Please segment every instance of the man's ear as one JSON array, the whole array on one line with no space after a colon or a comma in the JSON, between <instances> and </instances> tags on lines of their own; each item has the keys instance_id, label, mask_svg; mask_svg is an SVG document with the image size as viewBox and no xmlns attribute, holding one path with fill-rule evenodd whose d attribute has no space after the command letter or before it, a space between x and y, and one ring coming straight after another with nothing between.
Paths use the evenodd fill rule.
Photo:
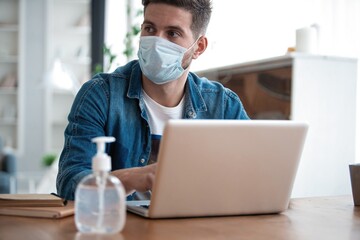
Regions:
<instances>
[{"instance_id":1,"label":"man's ear","mask_svg":"<svg viewBox=\"0 0 360 240\"><path fill-rule=\"evenodd\" d=\"M197 59L206 49L208 45L208 41L206 36L201 36L197 42L197 48L194 52L192 58L193 59Z\"/></svg>"}]
</instances>

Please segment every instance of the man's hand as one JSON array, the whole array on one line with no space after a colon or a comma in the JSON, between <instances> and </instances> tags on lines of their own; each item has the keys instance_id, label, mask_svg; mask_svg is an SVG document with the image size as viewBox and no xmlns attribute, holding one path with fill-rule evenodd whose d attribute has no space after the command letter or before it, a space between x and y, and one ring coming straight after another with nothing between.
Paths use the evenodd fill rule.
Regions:
<instances>
[{"instance_id":1,"label":"man's hand","mask_svg":"<svg viewBox=\"0 0 360 240\"><path fill-rule=\"evenodd\" d=\"M144 167L139 167L124 169L116 170L112 172L112 175L119 178L123 185L125 189L127 195L132 193L136 191L140 192L144 192L152 189L153 183L154 181L157 164L156 163L154 164L148 165Z\"/></svg>"}]
</instances>

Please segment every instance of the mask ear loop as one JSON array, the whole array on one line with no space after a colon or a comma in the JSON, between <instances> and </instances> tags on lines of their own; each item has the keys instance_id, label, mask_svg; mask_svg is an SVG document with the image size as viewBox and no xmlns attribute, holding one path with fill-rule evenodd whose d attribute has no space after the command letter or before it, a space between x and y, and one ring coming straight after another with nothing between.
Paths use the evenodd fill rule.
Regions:
<instances>
[{"instance_id":1,"label":"mask ear loop","mask_svg":"<svg viewBox=\"0 0 360 240\"><path fill-rule=\"evenodd\" d=\"M200 35L188 49L184 52L183 57L186 53L187 52L192 48L193 48L198 41L203 35ZM184 68L182 69L186 70L190 65L189 65Z\"/></svg>"},{"instance_id":2,"label":"mask ear loop","mask_svg":"<svg viewBox=\"0 0 360 240\"><path fill-rule=\"evenodd\" d=\"M201 35L193 42L195 43L191 43L193 44L186 50L184 54L192 48L193 48L198 41L203 35Z\"/></svg>"}]
</instances>

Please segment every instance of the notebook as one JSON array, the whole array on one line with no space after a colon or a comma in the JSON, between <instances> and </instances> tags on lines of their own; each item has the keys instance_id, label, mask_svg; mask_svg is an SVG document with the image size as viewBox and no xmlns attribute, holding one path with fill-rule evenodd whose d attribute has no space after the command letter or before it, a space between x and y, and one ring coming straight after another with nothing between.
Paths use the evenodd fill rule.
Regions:
<instances>
[{"instance_id":1,"label":"notebook","mask_svg":"<svg viewBox=\"0 0 360 240\"><path fill-rule=\"evenodd\" d=\"M61 207L66 205L66 201L55 194L0 194L0 207Z\"/></svg>"},{"instance_id":2,"label":"notebook","mask_svg":"<svg viewBox=\"0 0 360 240\"><path fill-rule=\"evenodd\" d=\"M278 213L287 210L308 127L307 123L285 120L170 120L165 127L159 150L157 170L153 187L151 201L127 201L127 210L148 218L169 218L264 214Z\"/></svg>"},{"instance_id":3,"label":"notebook","mask_svg":"<svg viewBox=\"0 0 360 240\"><path fill-rule=\"evenodd\" d=\"M74 203L69 201L68 202L65 206L40 207L39 206L35 207L0 207L0 215L17 216L27 217L46 218L58 219L74 215Z\"/></svg>"}]
</instances>

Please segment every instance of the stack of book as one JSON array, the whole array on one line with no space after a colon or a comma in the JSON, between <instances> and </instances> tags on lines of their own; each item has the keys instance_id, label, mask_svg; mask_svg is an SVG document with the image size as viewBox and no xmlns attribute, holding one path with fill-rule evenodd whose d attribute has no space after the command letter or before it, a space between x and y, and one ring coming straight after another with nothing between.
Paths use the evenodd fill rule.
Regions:
<instances>
[{"instance_id":1,"label":"stack of book","mask_svg":"<svg viewBox=\"0 0 360 240\"><path fill-rule=\"evenodd\" d=\"M73 202L67 201L61 198L54 194L0 194L0 215L4 215L21 216L30 217L53 218L61 218L73 215L74 213L74 206Z\"/></svg>"}]
</instances>

